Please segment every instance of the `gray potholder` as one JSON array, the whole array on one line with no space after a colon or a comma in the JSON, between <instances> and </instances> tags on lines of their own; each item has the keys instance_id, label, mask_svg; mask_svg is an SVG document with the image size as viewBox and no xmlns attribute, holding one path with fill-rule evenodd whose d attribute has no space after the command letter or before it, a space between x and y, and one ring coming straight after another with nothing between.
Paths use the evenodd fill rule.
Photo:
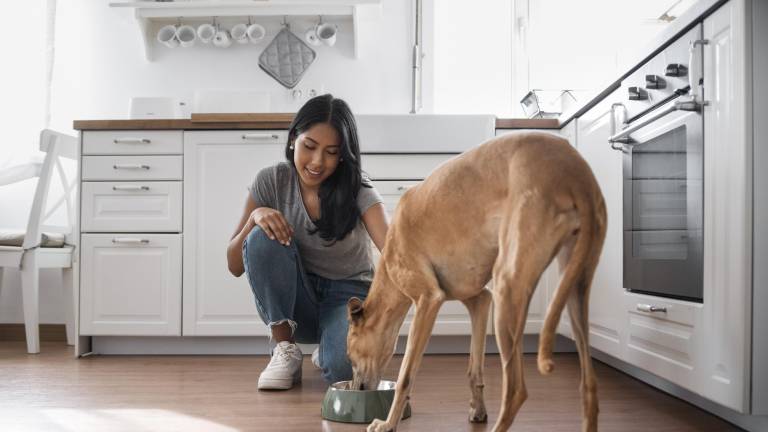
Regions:
<instances>
[{"instance_id":1,"label":"gray potholder","mask_svg":"<svg viewBox=\"0 0 768 432\"><path fill-rule=\"evenodd\" d=\"M316 53L304 42L296 36L286 27L281 30L264 50L259 57L259 66L268 74L274 78L280 83L290 89L297 85L308 68L315 59Z\"/></svg>"}]
</instances>

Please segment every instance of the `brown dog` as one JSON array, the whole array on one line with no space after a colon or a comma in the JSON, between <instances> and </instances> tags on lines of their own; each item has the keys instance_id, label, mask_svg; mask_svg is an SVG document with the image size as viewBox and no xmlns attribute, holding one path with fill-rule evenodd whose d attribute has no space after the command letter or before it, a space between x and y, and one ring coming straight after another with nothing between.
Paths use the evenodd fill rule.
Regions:
<instances>
[{"instance_id":1,"label":"brown dog","mask_svg":"<svg viewBox=\"0 0 768 432\"><path fill-rule=\"evenodd\" d=\"M354 297L349 303L348 353L354 368L353 388L375 388L394 351L398 331L412 302L416 310L396 386L396 394L387 421L375 420L367 431L394 431L401 417L439 309L445 300L461 300L471 315L472 333L468 372L471 392L469 422L484 422L487 418L483 395L483 369L487 318L493 296L495 333L503 368L502 408L493 431L507 431L527 395L522 370L522 338L529 302L541 274L557 254L563 278L550 303L540 338L537 369L544 375L553 370L552 351L556 328L563 309L567 302L581 365L581 388L583 408L582 431L596 431L598 409L596 383L588 348L588 293L606 233L606 213L603 196L589 166L565 139L547 133L518 133L496 138L449 161L434 171L424 182L406 192L398 205L370 292L364 303ZM492 276L493 292L484 288Z\"/></svg>"}]
</instances>

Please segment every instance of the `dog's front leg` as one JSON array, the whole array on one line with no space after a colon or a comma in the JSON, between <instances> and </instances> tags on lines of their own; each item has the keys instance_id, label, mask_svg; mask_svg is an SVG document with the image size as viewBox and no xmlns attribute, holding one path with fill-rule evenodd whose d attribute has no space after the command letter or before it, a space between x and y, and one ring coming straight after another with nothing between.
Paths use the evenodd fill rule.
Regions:
<instances>
[{"instance_id":1,"label":"dog's front leg","mask_svg":"<svg viewBox=\"0 0 768 432\"><path fill-rule=\"evenodd\" d=\"M418 369L438 312L443 302L443 298L422 298L416 303L414 318L410 329L404 357L399 372L394 399L386 421L374 420L367 428L367 432L384 432L395 431L410 395L416 373Z\"/></svg>"}]
</instances>

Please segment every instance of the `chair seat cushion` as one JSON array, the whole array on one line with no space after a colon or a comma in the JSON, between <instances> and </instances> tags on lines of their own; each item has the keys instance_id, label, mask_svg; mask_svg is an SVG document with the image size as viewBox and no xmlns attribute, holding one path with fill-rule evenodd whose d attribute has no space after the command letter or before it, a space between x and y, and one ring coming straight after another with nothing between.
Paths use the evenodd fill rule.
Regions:
<instances>
[{"instance_id":1,"label":"chair seat cushion","mask_svg":"<svg viewBox=\"0 0 768 432\"><path fill-rule=\"evenodd\" d=\"M8 229L0 229L0 246L8 246L21 247L26 233L24 231ZM65 235L60 233L42 233L41 243L41 247L63 247L65 243Z\"/></svg>"}]
</instances>

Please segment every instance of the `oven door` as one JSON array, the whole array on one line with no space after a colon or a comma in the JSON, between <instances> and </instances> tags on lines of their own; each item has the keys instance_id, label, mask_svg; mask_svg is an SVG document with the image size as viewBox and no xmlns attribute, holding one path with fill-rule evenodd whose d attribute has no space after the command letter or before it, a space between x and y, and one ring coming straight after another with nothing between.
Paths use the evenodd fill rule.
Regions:
<instances>
[{"instance_id":1,"label":"oven door","mask_svg":"<svg viewBox=\"0 0 768 432\"><path fill-rule=\"evenodd\" d=\"M673 101L632 122L625 130L635 129L625 140L623 146L623 185L624 207L623 217L624 239L624 287L631 291L701 302L703 290L702 279L703 239L703 119L700 111L679 109Z\"/></svg>"}]
</instances>

